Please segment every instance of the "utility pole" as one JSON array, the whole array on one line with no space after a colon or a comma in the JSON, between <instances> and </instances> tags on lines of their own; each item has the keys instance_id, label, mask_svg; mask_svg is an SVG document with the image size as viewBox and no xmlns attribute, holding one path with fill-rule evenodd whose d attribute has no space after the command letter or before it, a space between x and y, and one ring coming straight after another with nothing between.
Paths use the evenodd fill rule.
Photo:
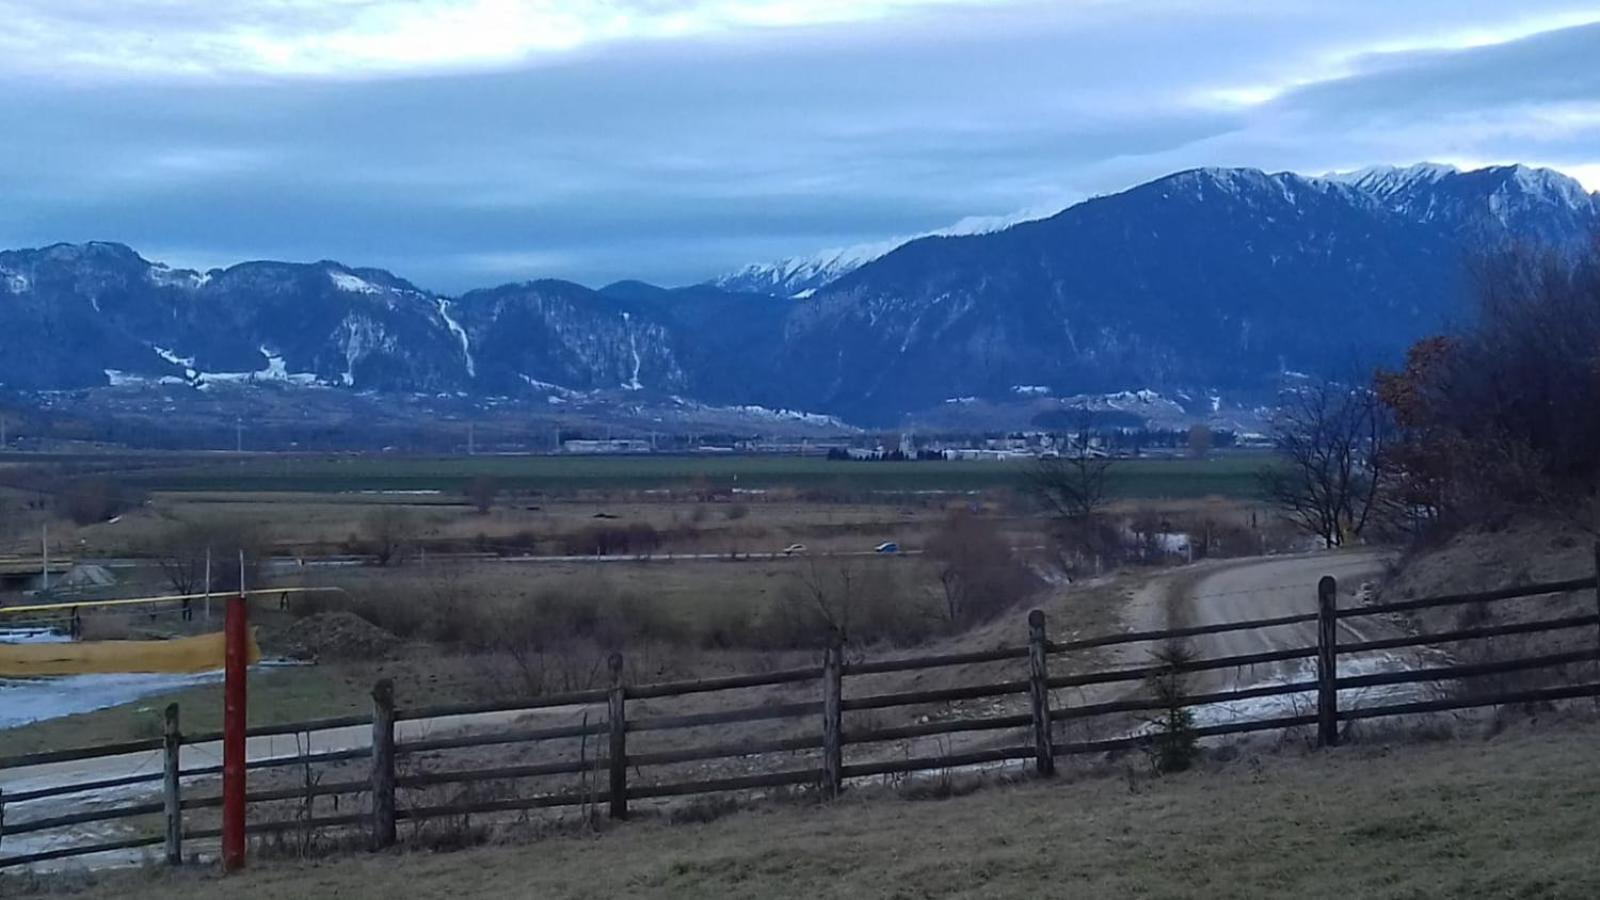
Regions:
<instances>
[{"instance_id":1,"label":"utility pole","mask_svg":"<svg viewBox=\"0 0 1600 900\"><path fill-rule=\"evenodd\" d=\"M204 611L205 622L209 625L211 619L212 562L210 544L206 546L204 569L204 582L205 586Z\"/></svg>"},{"instance_id":2,"label":"utility pole","mask_svg":"<svg viewBox=\"0 0 1600 900\"><path fill-rule=\"evenodd\" d=\"M242 453L242 434L243 430L242 423L242 418L236 418L235 428L236 436L236 452Z\"/></svg>"},{"instance_id":3,"label":"utility pole","mask_svg":"<svg viewBox=\"0 0 1600 900\"><path fill-rule=\"evenodd\" d=\"M48 534L48 523L42 524L42 537L41 541L42 557L42 568L41 572L42 580L42 590L47 593L50 589L49 557Z\"/></svg>"},{"instance_id":4,"label":"utility pole","mask_svg":"<svg viewBox=\"0 0 1600 900\"><path fill-rule=\"evenodd\" d=\"M471 456L475 455L475 426L473 422L468 422L467 447L467 454Z\"/></svg>"}]
</instances>

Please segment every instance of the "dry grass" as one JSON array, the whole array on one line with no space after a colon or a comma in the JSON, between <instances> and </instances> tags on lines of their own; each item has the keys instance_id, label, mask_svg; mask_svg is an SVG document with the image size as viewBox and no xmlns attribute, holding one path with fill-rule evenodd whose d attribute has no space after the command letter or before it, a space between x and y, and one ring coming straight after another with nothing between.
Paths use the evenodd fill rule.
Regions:
<instances>
[{"instance_id":1,"label":"dry grass","mask_svg":"<svg viewBox=\"0 0 1600 900\"><path fill-rule=\"evenodd\" d=\"M1591 722L1508 732L1490 740L1351 747L1328 753L1246 753L1183 775L1160 778L1128 773L992 787L949 799L919 800L863 788L834 806L764 804L695 824L643 821L604 831L531 839L515 829L500 832L489 846L452 853L360 854L317 862L265 862L225 886L235 900L320 896L797 897L1073 896L1516 897L1593 897L1600 889L1591 851L1600 833L1600 762L1592 751L1600 729ZM80 891L91 897L146 898L211 895L225 888L210 868L173 873L160 869L11 884L12 890Z\"/></svg>"}]
</instances>

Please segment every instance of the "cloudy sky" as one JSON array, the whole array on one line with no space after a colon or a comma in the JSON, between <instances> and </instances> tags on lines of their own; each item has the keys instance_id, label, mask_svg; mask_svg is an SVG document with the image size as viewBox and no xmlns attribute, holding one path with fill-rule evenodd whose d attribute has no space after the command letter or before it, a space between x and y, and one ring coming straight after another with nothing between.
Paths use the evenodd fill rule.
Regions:
<instances>
[{"instance_id":1,"label":"cloudy sky","mask_svg":"<svg viewBox=\"0 0 1600 900\"><path fill-rule=\"evenodd\" d=\"M678 0L0 0L0 247L98 239L126 241L150 257L203 268L251 258L324 259L387 267L425 286L447 291L533 277L565 277L596 285L629 276L670 284L694 282L739 264L944 227L965 218L1052 209L1193 165L1240 165L1311 173L1425 159L1465 165L1518 161L1559 168L1600 190L1600 3L1520 0Z\"/></svg>"}]
</instances>

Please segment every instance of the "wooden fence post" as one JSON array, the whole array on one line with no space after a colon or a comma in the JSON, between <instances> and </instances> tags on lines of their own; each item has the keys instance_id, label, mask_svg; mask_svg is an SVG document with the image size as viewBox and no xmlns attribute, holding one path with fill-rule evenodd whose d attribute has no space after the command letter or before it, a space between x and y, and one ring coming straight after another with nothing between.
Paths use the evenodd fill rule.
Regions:
<instances>
[{"instance_id":1,"label":"wooden fence post","mask_svg":"<svg viewBox=\"0 0 1600 900\"><path fill-rule=\"evenodd\" d=\"M374 851L393 846L396 841L394 693L393 680L381 679L374 686L372 693L373 702L371 792L371 846Z\"/></svg>"},{"instance_id":2,"label":"wooden fence post","mask_svg":"<svg viewBox=\"0 0 1600 900\"><path fill-rule=\"evenodd\" d=\"M617 820L625 819L627 815L626 774L627 757L626 743L625 686L623 682L623 656L619 653L613 653L608 660L611 678L611 683L608 701L609 735L610 817Z\"/></svg>"},{"instance_id":3,"label":"wooden fence post","mask_svg":"<svg viewBox=\"0 0 1600 900\"><path fill-rule=\"evenodd\" d=\"M1034 609L1028 615L1029 634L1030 693L1034 734L1036 769L1039 775L1050 776L1055 773L1048 679L1048 644L1045 615L1042 610Z\"/></svg>"},{"instance_id":4,"label":"wooden fence post","mask_svg":"<svg viewBox=\"0 0 1600 900\"><path fill-rule=\"evenodd\" d=\"M1318 705L1318 745L1325 747L1337 746L1339 740L1338 729L1337 662L1337 582L1333 576L1323 576L1318 583L1318 653L1317 657Z\"/></svg>"},{"instance_id":5,"label":"wooden fence post","mask_svg":"<svg viewBox=\"0 0 1600 900\"><path fill-rule=\"evenodd\" d=\"M182 864L182 819L180 789L180 761L182 740L179 725L179 707L177 703L171 703L165 707L163 740L164 770L163 788L165 825L165 860L168 865L175 866Z\"/></svg>"},{"instance_id":6,"label":"wooden fence post","mask_svg":"<svg viewBox=\"0 0 1600 900\"><path fill-rule=\"evenodd\" d=\"M822 682L823 729L822 784L824 796L829 799L836 799L842 793L842 694L843 652L840 644L835 640L825 649Z\"/></svg>"}]
</instances>

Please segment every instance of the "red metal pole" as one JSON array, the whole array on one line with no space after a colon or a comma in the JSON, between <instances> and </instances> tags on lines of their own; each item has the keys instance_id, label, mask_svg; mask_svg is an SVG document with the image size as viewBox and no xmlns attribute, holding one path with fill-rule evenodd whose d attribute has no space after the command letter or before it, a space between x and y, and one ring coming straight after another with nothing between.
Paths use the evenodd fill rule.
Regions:
<instances>
[{"instance_id":1,"label":"red metal pole","mask_svg":"<svg viewBox=\"0 0 1600 900\"><path fill-rule=\"evenodd\" d=\"M233 872L242 869L245 863L246 745L246 711L247 707L246 672L248 661L248 614L242 587L240 595L228 598L225 614L225 683L224 687L222 857L224 872Z\"/></svg>"}]
</instances>

